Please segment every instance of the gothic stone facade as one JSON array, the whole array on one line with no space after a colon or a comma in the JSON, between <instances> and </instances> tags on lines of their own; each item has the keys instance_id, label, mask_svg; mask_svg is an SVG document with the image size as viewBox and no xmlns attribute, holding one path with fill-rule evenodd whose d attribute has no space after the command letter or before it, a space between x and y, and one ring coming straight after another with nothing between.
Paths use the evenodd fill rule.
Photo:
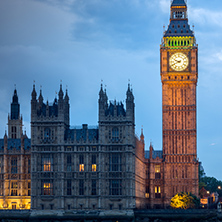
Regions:
<instances>
[{"instance_id":1,"label":"gothic stone facade","mask_svg":"<svg viewBox=\"0 0 222 222\"><path fill-rule=\"evenodd\" d=\"M171 4L171 12L170 23L165 33L160 47L163 115L163 150L155 151L151 143L149 151L145 151L144 135L142 131L140 138L135 137L135 105L132 90L129 85L126 94L126 107L120 102L109 102L106 92L101 85L99 96L99 113L98 127L89 127L85 124L80 127L70 127L69 112L69 97L67 91L64 95L61 85L58 96L52 104L44 103L41 90L38 99L34 84L32 93L31 106L31 155L30 151L30 140L22 134L22 120L18 117L19 104L13 100L11 111L12 115L9 119L9 136L1 140L0 161L0 171L1 187L0 208L4 206L8 209L17 208L22 209L27 208L30 200L30 156L31 158L31 209L36 210L52 209L57 210L110 210L114 209L123 210L138 208L157 208L168 207L171 199L176 193L181 191L190 192L198 196L198 167L196 141L196 87L198 74L197 51L198 50L194 34L190 29L187 17L187 6L184 0L173 0Z\"/></svg>"},{"instance_id":2,"label":"gothic stone facade","mask_svg":"<svg viewBox=\"0 0 222 222\"><path fill-rule=\"evenodd\" d=\"M121 102L108 103L108 98L106 93L101 86L99 94L99 125L95 128L91 128L84 124L81 128L70 128L69 124L69 98L66 91L65 97L61 85L58 97L52 105L43 102L43 97L41 91L38 100L35 88L33 88L31 104L31 126L32 148L32 209L56 209L75 210L80 209L88 210L99 209L103 210L114 209L132 209L136 207L137 199L139 204L144 204L145 180L145 169L141 168L139 173L137 173L136 162L143 162L136 156L136 143L141 145L143 150L143 143L135 137L134 108L134 97L129 86L127 91L126 104L126 110Z\"/></svg>"},{"instance_id":3,"label":"gothic stone facade","mask_svg":"<svg viewBox=\"0 0 222 222\"><path fill-rule=\"evenodd\" d=\"M31 177L30 173L31 169L31 140L23 133L22 128L22 118L20 115L20 106L18 102L18 98L16 89L15 89L11 106L11 112L8 118L8 135L5 133L4 139L0 139L0 209L30 209L31 205Z\"/></svg>"},{"instance_id":4,"label":"gothic stone facade","mask_svg":"<svg viewBox=\"0 0 222 222\"><path fill-rule=\"evenodd\" d=\"M196 128L196 89L198 74L198 69L197 52L198 48L193 31L191 31L188 23L187 12L187 6L184 0L174 0L171 5L171 12L170 23L167 30L164 35L160 49L161 65L162 96L163 136L163 141L164 177L163 184L165 200L164 201L165 204L169 202L171 198L175 193L183 191L190 192L198 196L198 168L199 164L197 159Z\"/></svg>"}]
</instances>

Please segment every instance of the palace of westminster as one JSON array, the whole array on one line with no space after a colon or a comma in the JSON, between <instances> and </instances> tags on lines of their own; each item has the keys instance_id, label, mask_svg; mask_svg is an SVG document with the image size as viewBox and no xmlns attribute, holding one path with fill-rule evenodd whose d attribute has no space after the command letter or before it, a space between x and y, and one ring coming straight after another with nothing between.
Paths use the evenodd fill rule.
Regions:
<instances>
[{"instance_id":1,"label":"palace of westminster","mask_svg":"<svg viewBox=\"0 0 222 222\"><path fill-rule=\"evenodd\" d=\"M69 98L67 90L64 95L61 84L58 96L52 104L44 101L42 91L37 95L34 84L31 96L31 139L26 136L22 129L23 124L20 112L20 106L16 89L15 89L11 105L11 111L8 117L8 131L0 142L0 209L66 210L120 210L154 208L167 208L172 197L178 192L190 192L198 196L198 167L196 137L196 89L198 74L197 46L194 34L188 23L187 12L187 3L183 0L172 0L171 7L170 23L164 34L160 48L160 70L162 86L162 129L163 143L161 151L156 151L150 144L149 151L145 150L144 136L142 131L140 138L135 136L135 108L134 97L131 87L127 89L125 106L118 102L108 102L108 97L102 85L99 92L98 107L98 127L93 128L84 123L81 127L70 127L69 104Z\"/></svg>"}]
</instances>

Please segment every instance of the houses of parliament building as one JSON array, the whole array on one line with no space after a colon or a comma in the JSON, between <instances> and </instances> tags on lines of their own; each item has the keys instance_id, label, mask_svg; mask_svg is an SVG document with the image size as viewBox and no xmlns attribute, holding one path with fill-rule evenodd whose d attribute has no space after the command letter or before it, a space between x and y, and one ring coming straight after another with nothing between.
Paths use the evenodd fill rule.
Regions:
<instances>
[{"instance_id":1,"label":"houses of parliament building","mask_svg":"<svg viewBox=\"0 0 222 222\"><path fill-rule=\"evenodd\" d=\"M108 96L102 85L99 92L98 107L98 126L93 128L85 124L80 127L70 127L69 100L68 92L63 92L61 84L58 96L52 103L44 102L42 91L37 95L34 84L31 96L31 140L22 129L22 118L20 112L20 106L16 88L13 95L11 106L11 111L8 117L8 131L0 141L0 209L64 210L120 210L154 208L168 208L171 199L178 191L190 192L198 196L198 168L196 136L196 90L198 74L198 61L197 56L198 48L194 34L188 23L186 2L182 0L173 0L171 4L170 24L164 34L160 48L160 70L162 86L162 129L163 143L161 152L156 150L151 146L145 150L144 136L142 131L139 139L135 134L135 105L133 91L129 85L126 92L126 105L116 101L108 103Z\"/></svg>"}]
</instances>

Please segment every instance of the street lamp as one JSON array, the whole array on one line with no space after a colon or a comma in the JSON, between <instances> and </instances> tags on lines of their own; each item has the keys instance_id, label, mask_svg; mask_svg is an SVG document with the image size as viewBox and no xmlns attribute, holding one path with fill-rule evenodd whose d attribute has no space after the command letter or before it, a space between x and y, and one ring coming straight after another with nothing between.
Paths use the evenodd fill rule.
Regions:
<instances>
[{"instance_id":1,"label":"street lamp","mask_svg":"<svg viewBox=\"0 0 222 222\"><path fill-rule=\"evenodd\" d=\"M219 191L221 188L221 186L218 186Z\"/></svg>"}]
</instances>

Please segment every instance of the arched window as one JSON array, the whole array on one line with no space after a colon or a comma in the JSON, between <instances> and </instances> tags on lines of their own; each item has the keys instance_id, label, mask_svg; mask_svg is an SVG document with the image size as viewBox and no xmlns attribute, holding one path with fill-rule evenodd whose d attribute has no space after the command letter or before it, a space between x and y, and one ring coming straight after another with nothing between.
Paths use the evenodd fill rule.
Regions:
<instances>
[{"instance_id":1,"label":"arched window","mask_svg":"<svg viewBox=\"0 0 222 222\"><path fill-rule=\"evenodd\" d=\"M118 141L119 139L119 129L116 127L115 126L112 130L112 141Z\"/></svg>"},{"instance_id":2,"label":"arched window","mask_svg":"<svg viewBox=\"0 0 222 222\"><path fill-rule=\"evenodd\" d=\"M45 140L49 140L50 138L50 129L49 128L45 128L44 133L44 138Z\"/></svg>"}]
</instances>

